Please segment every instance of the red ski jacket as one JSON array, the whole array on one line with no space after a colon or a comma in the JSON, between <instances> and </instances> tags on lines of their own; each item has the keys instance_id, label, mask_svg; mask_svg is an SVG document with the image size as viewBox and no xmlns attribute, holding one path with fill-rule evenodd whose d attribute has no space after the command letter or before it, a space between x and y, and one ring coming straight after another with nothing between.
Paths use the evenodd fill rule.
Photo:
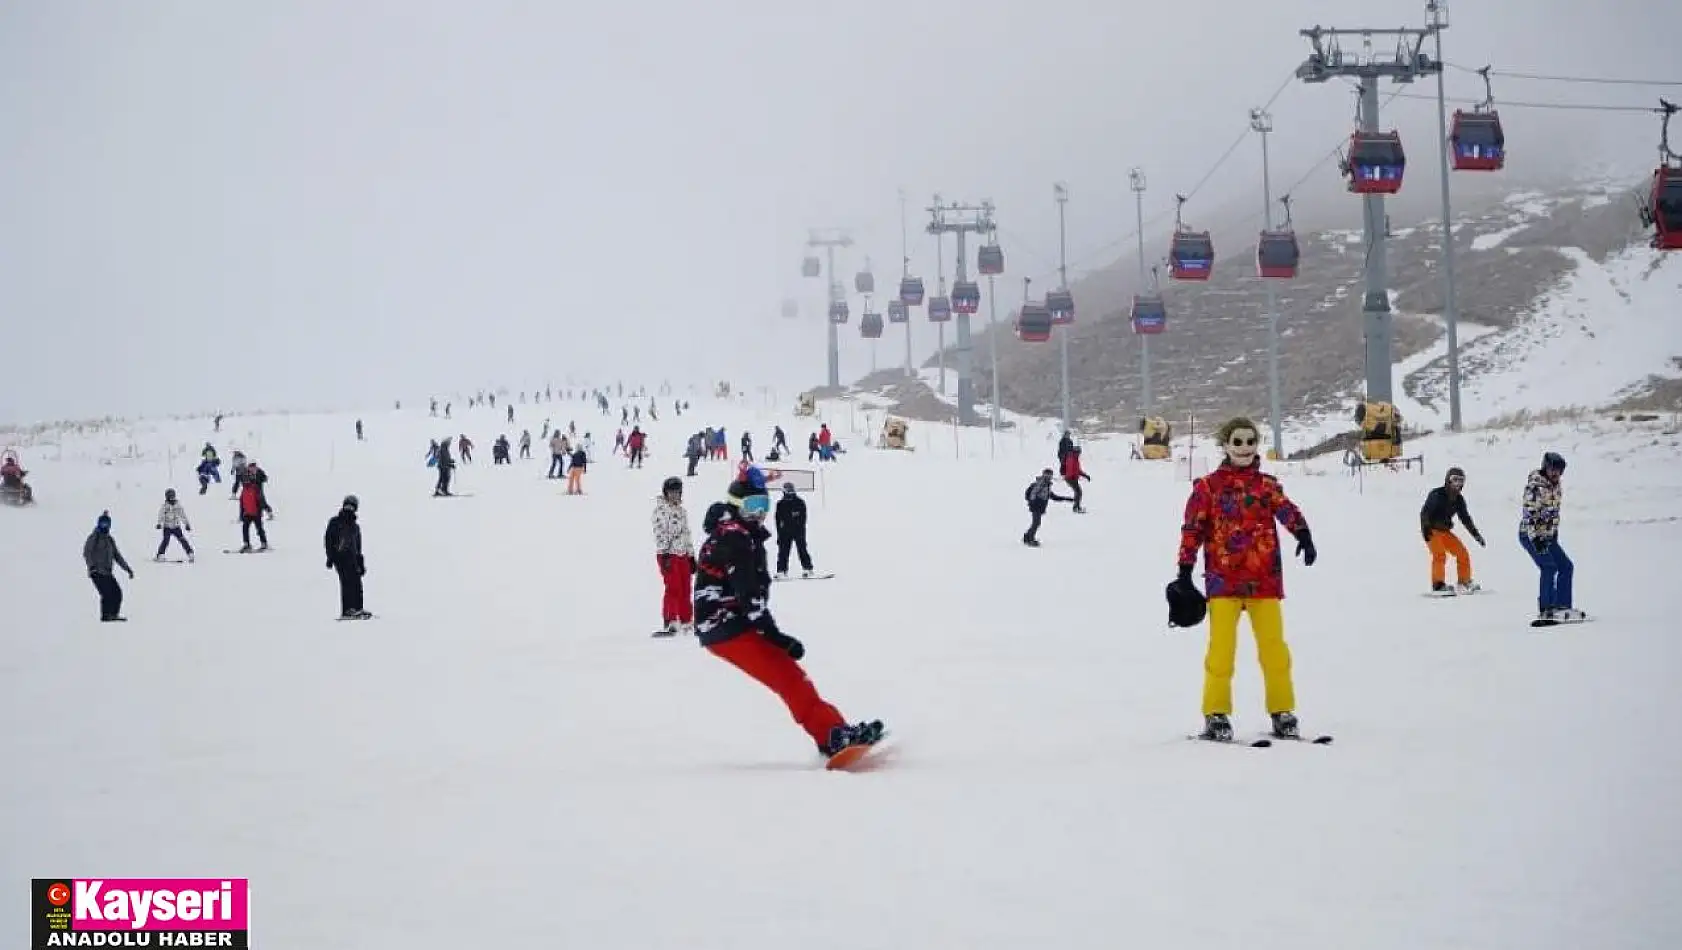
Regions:
<instances>
[{"instance_id":1,"label":"red ski jacket","mask_svg":"<svg viewBox=\"0 0 1682 950\"><path fill-rule=\"evenodd\" d=\"M1259 463L1244 470L1223 462L1215 471L1195 481L1185 509L1177 562L1182 566L1195 565L1201 547L1205 566L1205 589L1207 597L1284 598L1281 548L1275 520L1295 536L1309 528L1304 518L1274 477L1260 471Z\"/></svg>"}]
</instances>

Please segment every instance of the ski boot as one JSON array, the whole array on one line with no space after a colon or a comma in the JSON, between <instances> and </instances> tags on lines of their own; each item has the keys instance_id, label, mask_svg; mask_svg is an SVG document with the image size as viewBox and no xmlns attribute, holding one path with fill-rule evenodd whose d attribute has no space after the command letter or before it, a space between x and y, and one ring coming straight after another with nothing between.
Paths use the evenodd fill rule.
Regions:
<instances>
[{"instance_id":1,"label":"ski boot","mask_svg":"<svg viewBox=\"0 0 1682 950\"><path fill-rule=\"evenodd\" d=\"M1455 593L1455 590L1445 582L1438 581L1433 583L1431 587L1431 593L1438 595L1451 595Z\"/></svg>"},{"instance_id":2,"label":"ski boot","mask_svg":"<svg viewBox=\"0 0 1682 950\"><path fill-rule=\"evenodd\" d=\"M814 570L807 569L802 571L801 576L804 579L811 579L814 574Z\"/></svg>"},{"instance_id":3,"label":"ski boot","mask_svg":"<svg viewBox=\"0 0 1682 950\"><path fill-rule=\"evenodd\" d=\"M1456 594L1472 594L1481 590L1481 585L1474 580L1470 580L1456 585L1455 590Z\"/></svg>"},{"instance_id":4,"label":"ski boot","mask_svg":"<svg viewBox=\"0 0 1682 950\"><path fill-rule=\"evenodd\" d=\"M250 544L244 544L239 548L237 553L243 554L252 553L253 549Z\"/></svg>"},{"instance_id":5,"label":"ski boot","mask_svg":"<svg viewBox=\"0 0 1682 950\"><path fill-rule=\"evenodd\" d=\"M1233 728L1228 714L1214 713L1205 716L1205 729L1199 734L1199 738L1210 741L1229 742L1233 740Z\"/></svg>"},{"instance_id":6,"label":"ski boot","mask_svg":"<svg viewBox=\"0 0 1682 950\"><path fill-rule=\"evenodd\" d=\"M655 631L651 636L662 638L674 637L678 634L680 625L675 620L667 623L661 628Z\"/></svg>"},{"instance_id":7,"label":"ski boot","mask_svg":"<svg viewBox=\"0 0 1682 950\"><path fill-rule=\"evenodd\" d=\"M872 745L880 741L886 730L880 719L851 725L842 724L832 727L827 742L819 747L820 753L827 757L834 756L846 747L857 745Z\"/></svg>"},{"instance_id":8,"label":"ski boot","mask_svg":"<svg viewBox=\"0 0 1682 950\"><path fill-rule=\"evenodd\" d=\"M785 570L775 572L774 579L780 581L787 581L789 578L789 573Z\"/></svg>"},{"instance_id":9,"label":"ski boot","mask_svg":"<svg viewBox=\"0 0 1682 950\"><path fill-rule=\"evenodd\" d=\"M1271 713L1272 728L1271 735L1275 738L1289 740L1296 740L1301 738L1298 721L1294 714L1289 711Z\"/></svg>"},{"instance_id":10,"label":"ski boot","mask_svg":"<svg viewBox=\"0 0 1682 950\"><path fill-rule=\"evenodd\" d=\"M1025 545L1032 547L1040 547L1040 542L1035 538L1026 535L1021 539Z\"/></svg>"}]
</instances>

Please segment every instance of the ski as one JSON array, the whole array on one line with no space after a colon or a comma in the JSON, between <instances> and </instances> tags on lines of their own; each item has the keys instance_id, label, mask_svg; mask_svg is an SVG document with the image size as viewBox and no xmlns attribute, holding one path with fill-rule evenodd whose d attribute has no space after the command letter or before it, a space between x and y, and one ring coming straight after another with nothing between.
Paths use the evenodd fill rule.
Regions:
<instances>
[{"instance_id":1,"label":"ski","mask_svg":"<svg viewBox=\"0 0 1682 950\"><path fill-rule=\"evenodd\" d=\"M1250 748L1268 748L1273 744L1269 738L1260 738L1252 740L1224 739L1217 739L1208 737L1202 734L1190 734L1185 737L1189 740L1206 742L1211 744Z\"/></svg>"},{"instance_id":2,"label":"ski","mask_svg":"<svg viewBox=\"0 0 1682 950\"><path fill-rule=\"evenodd\" d=\"M672 638L676 636L676 632L669 629L661 628L663 629L658 629L651 633L650 636L656 638Z\"/></svg>"},{"instance_id":3,"label":"ski","mask_svg":"<svg viewBox=\"0 0 1682 950\"><path fill-rule=\"evenodd\" d=\"M1266 739L1314 745L1331 745L1335 738L1329 734L1323 734L1312 737L1302 736L1291 738L1280 737L1269 734Z\"/></svg>"},{"instance_id":4,"label":"ski","mask_svg":"<svg viewBox=\"0 0 1682 950\"><path fill-rule=\"evenodd\" d=\"M808 576L798 576L790 575L773 577L774 582L784 582L804 580L815 580L832 579L837 575L830 573L815 573Z\"/></svg>"},{"instance_id":5,"label":"ski","mask_svg":"<svg viewBox=\"0 0 1682 950\"><path fill-rule=\"evenodd\" d=\"M366 611L359 615L349 616L342 615L334 619L340 622L368 620L375 619L377 615Z\"/></svg>"},{"instance_id":6,"label":"ski","mask_svg":"<svg viewBox=\"0 0 1682 950\"><path fill-rule=\"evenodd\" d=\"M249 550L229 549L223 549L221 553L228 554L261 554L272 553L272 548L254 549Z\"/></svg>"}]
</instances>

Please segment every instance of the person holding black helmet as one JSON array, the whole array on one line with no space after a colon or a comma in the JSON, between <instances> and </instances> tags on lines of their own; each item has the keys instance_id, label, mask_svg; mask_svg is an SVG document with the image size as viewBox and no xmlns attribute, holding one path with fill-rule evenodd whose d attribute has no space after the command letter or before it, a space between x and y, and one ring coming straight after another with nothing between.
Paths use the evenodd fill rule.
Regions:
<instances>
[{"instance_id":1,"label":"person holding black helmet","mask_svg":"<svg viewBox=\"0 0 1682 950\"><path fill-rule=\"evenodd\" d=\"M362 549L362 535L357 519L359 501L356 495L347 495L343 501L340 511L328 521L324 537L327 568L335 571L339 582L341 601L341 620L370 619L373 615L364 609L362 578L366 572Z\"/></svg>"}]
</instances>

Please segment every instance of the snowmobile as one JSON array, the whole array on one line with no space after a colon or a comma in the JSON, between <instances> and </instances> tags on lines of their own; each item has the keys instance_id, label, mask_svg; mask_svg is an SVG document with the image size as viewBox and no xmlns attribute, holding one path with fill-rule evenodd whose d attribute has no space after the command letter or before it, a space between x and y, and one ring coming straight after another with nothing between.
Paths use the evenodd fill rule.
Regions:
<instances>
[{"instance_id":1,"label":"snowmobile","mask_svg":"<svg viewBox=\"0 0 1682 950\"><path fill-rule=\"evenodd\" d=\"M24 480L28 472L21 467L19 456L15 449L6 449L0 456L0 504L16 507L31 505L35 501L32 488Z\"/></svg>"}]
</instances>

